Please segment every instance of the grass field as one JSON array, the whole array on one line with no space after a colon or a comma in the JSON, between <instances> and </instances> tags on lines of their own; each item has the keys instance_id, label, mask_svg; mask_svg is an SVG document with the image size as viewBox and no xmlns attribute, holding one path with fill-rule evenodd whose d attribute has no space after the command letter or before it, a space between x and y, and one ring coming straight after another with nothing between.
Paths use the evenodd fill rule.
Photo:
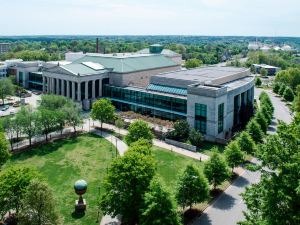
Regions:
<instances>
[{"instance_id":1,"label":"grass field","mask_svg":"<svg viewBox=\"0 0 300 225\"><path fill-rule=\"evenodd\" d=\"M88 225L97 224L97 215L98 211L96 205L99 188L113 157L112 145L104 139L91 134L86 134L78 137L54 142L21 154L15 155L5 166L14 164L18 164L36 167L45 177L53 191L58 205L58 209L63 220L63 224L72 225L80 224L81 225ZM202 169L203 163L160 148L153 147L154 155L157 161L157 169L158 173L166 183L169 188L173 191L178 175L185 166L191 163ZM79 179L85 179L88 183L88 190L84 197L87 201L88 207L85 215L81 218L77 218L73 214L75 200L78 198L73 189L74 182ZM102 216L100 211L100 217Z\"/></svg>"}]
</instances>

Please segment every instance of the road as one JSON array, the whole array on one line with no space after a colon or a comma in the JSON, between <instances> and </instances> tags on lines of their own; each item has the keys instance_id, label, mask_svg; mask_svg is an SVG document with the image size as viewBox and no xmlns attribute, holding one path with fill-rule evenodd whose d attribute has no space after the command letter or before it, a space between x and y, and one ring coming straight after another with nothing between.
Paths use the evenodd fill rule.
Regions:
<instances>
[{"instance_id":1,"label":"road","mask_svg":"<svg viewBox=\"0 0 300 225\"><path fill-rule=\"evenodd\" d=\"M234 225L244 219L243 212L247 209L240 194L244 192L246 187L251 184L259 182L260 176L260 172L252 172L245 170L245 172L236 180L233 183L212 205L207 208L204 212L192 225ZM275 108L274 114L274 118L269 132L276 132L277 120L281 120L288 123L292 122L292 116L287 106L277 97L270 91L265 91L268 93ZM255 93L256 98L258 97L262 90L256 88ZM256 163L255 159L252 163Z\"/></svg>"}]
</instances>

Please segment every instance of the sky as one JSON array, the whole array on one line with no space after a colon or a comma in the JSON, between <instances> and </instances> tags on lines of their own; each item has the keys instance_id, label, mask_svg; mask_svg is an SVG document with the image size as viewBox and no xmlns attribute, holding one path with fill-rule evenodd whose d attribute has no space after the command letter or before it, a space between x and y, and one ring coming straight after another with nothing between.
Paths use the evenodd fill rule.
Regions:
<instances>
[{"instance_id":1,"label":"sky","mask_svg":"<svg viewBox=\"0 0 300 225\"><path fill-rule=\"evenodd\" d=\"M206 35L233 36L237 35L246 36L293 36L300 37L300 0L0 0L0 36L15 35Z\"/></svg>"}]
</instances>

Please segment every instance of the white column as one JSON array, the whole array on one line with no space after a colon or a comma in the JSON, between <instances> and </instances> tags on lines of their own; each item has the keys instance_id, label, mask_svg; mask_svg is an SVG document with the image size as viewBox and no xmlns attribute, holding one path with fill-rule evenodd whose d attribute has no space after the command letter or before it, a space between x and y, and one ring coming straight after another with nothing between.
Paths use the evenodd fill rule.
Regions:
<instances>
[{"instance_id":1,"label":"white column","mask_svg":"<svg viewBox=\"0 0 300 225\"><path fill-rule=\"evenodd\" d=\"M54 78L51 78L51 93L54 94L55 92L55 82Z\"/></svg>"},{"instance_id":2,"label":"white column","mask_svg":"<svg viewBox=\"0 0 300 225\"><path fill-rule=\"evenodd\" d=\"M92 80L92 99L95 99L95 80Z\"/></svg>"},{"instance_id":3,"label":"white column","mask_svg":"<svg viewBox=\"0 0 300 225\"><path fill-rule=\"evenodd\" d=\"M67 79L66 83L67 81L67 93L66 95L69 99L70 95L70 83Z\"/></svg>"},{"instance_id":4,"label":"white column","mask_svg":"<svg viewBox=\"0 0 300 225\"><path fill-rule=\"evenodd\" d=\"M47 79L47 92L49 95L50 91L50 86L51 86L50 82L50 78L48 76Z\"/></svg>"},{"instance_id":5,"label":"white column","mask_svg":"<svg viewBox=\"0 0 300 225\"><path fill-rule=\"evenodd\" d=\"M99 97L102 97L102 79L100 79L99 82Z\"/></svg>"},{"instance_id":6,"label":"white column","mask_svg":"<svg viewBox=\"0 0 300 225\"><path fill-rule=\"evenodd\" d=\"M85 99L88 99L88 81L86 81L85 84Z\"/></svg>"},{"instance_id":7,"label":"white column","mask_svg":"<svg viewBox=\"0 0 300 225\"><path fill-rule=\"evenodd\" d=\"M65 81L63 80L61 80L61 95L64 96L65 96Z\"/></svg>"},{"instance_id":8,"label":"white column","mask_svg":"<svg viewBox=\"0 0 300 225\"><path fill-rule=\"evenodd\" d=\"M59 81L60 81L57 77L56 79L56 94L59 95L60 94L59 87Z\"/></svg>"},{"instance_id":9,"label":"white column","mask_svg":"<svg viewBox=\"0 0 300 225\"><path fill-rule=\"evenodd\" d=\"M81 82L78 82L77 85L78 87L77 96L78 94L77 99L79 101L81 101Z\"/></svg>"},{"instance_id":10,"label":"white column","mask_svg":"<svg viewBox=\"0 0 300 225\"><path fill-rule=\"evenodd\" d=\"M76 100L75 97L76 99L75 94L75 83L76 82L72 81L72 100L75 101Z\"/></svg>"},{"instance_id":11,"label":"white column","mask_svg":"<svg viewBox=\"0 0 300 225\"><path fill-rule=\"evenodd\" d=\"M46 91L46 77L43 76L42 78L43 86L43 93L47 92Z\"/></svg>"}]
</instances>

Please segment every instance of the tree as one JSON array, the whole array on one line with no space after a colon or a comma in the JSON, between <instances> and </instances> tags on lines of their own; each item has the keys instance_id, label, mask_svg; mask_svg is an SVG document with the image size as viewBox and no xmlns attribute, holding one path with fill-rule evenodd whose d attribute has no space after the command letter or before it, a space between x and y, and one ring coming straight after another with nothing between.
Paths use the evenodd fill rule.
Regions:
<instances>
[{"instance_id":1,"label":"tree","mask_svg":"<svg viewBox=\"0 0 300 225\"><path fill-rule=\"evenodd\" d=\"M292 102L294 99L294 94L291 88L287 87L284 92L283 95L283 96L286 101L288 101Z\"/></svg>"},{"instance_id":2,"label":"tree","mask_svg":"<svg viewBox=\"0 0 300 225\"><path fill-rule=\"evenodd\" d=\"M116 158L112 163L104 182L105 193L101 196L100 207L104 213L114 216L121 215L123 222L129 225L136 225L139 221L140 210L143 202L143 197L148 188L151 181L155 174L156 168L154 158L149 155L139 153L135 151L127 151L123 157Z\"/></svg>"},{"instance_id":3,"label":"tree","mask_svg":"<svg viewBox=\"0 0 300 225\"><path fill-rule=\"evenodd\" d=\"M204 169L204 173L208 180L210 184L212 184L214 189L216 189L217 186L221 184L227 179L229 178L230 174L228 167L225 160L221 157L219 153L215 152L218 150L216 149L214 149L211 157L205 164Z\"/></svg>"},{"instance_id":4,"label":"tree","mask_svg":"<svg viewBox=\"0 0 300 225\"><path fill-rule=\"evenodd\" d=\"M16 212L17 217L21 208L21 201L28 186L31 180L35 178L40 178L41 176L36 170L28 167L14 166L1 171L0 176L0 217L2 218L7 212L11 210Z\"/></svg>"},{"instance_id":5,"label":"tree","mask_svg":"<svg viewBox=\"0 0 300 225\"><path fill-rule=\"evenodd\" d=\"M106 99L100 99L93 104L91 114L92 119L97 120L99 120L101 124L101 129L102 131L102 126L104 122L108 122L114 119L115 115L115 108L112 104L110 100Z\"/></svg>"},{"instance_id":6,"label":"tree","mask_svg":"<svg viewBox=\"0 0 300 225\"><path fill-rule=\"evenodd\" d=\"M281 96L283 96L285 90L287 86L285 84L281 84L281 86L280 86L278 94Z\"/></svg>"},{"instance_id":7,"label":"tree","mask_svg":"<svg viewBox=\"0 0 300 225\"><path fill-rule=\"evenodd\" d=\"M198 131L196 129L192 129L189 134L189 141L190 141L192 145L199 147L203 144L204 138L202 134Z\"/></svg>"},{"instance_id":8,"label":"tree","mask_svg":"<svg viewBox=\"0 0 300 225\"><path fill-rule=\"evenodd\" d=\"M13 150L14 136L14 128L12 120L10 117L4 117L2 120L2 125L3 129L7 135L8 136L11 148L11 150Z\"/></svg>"},{"instance_id":9,"label":"tree","mask_svg":"<svg viewBox=\"0 0 300 225\"><path fill-rule=\"evenodd\" d=\"M262 82L260 78L258 77L256 77L255 82L255 86L260 87L262 84Z\"/></svg>"},{"instance_id":10,"label":"tree","mask_svg":"<svg viewBox=\"0 0 300 225\"><path fill-rule=\"evenodd\" d=\"M209 196L209 185L207 180L204 176L204 175L200 173L198 169L192 165L188 165L182 174L179 178L177 186L176 196L177 202L181 205L183 209L188 206L191 211L191 209L193 204L199 203L203 202L207 200Z\"/></svg>"},{"instance_id":11,"label":"tree","mask_svg":"<svg viewBox=\"0 0 300 225\"><path fill-rule=\"evenodd\" d=\"M190 59L186 61L185 66L185 67L189 69L192 68L200 67L203 63L201 60L194 58L192 59Z\"/></svg>"},{"instance_id":12,"label":"tree","mask_svg":"<svg viewBox=\"0 0 300 225\"><path fill-rule=\"evenodd\" d=\"M69 125L73 127L75 134L76 132L76 126L77 126L81 125L83 121L82 120L82 116L81 116L79 107L74 103L69 104L65 105L63 109L61 110L64 112L66 119L65 123L66 122Z\"/></svg>"},{"instance_id":13,"label":"tree","mask_svg":"<svg viewBox=\"0 0 300 225\"><path fill-rule=\"evenodd\" d=\"M42 95L41 98L40 106L38 107L42 108L55 111L64 107L65 105L70 104L71 100L63 96L50 94L46 94L48 95Z\"/></svg>"},{"instance_id":14,"label":"tree","mask_svg":"<svg viewBox=\"0 0 300 225\"><path fill-rule=\"evenodd\" d=\"M268 73L267 69L263 68L260 70L261 77L262 76L263 77L268 75Z\"/></svg>"},{"instance_id":15,"label":"tree","mask_svg":"<svg viewBox=\"0 0 300 225\"><path fill-rule=\"evenodd\" d=\"M265 141L258 149L258 156L262 164L260 171L262 175L259 183L254 184L247 188L245 193L242 195L247 207L247 211L245 213L245 221L240 223L244 225L265 224L285 225L286 224L300 224L300 215L299 200L300 196L299 187L299 177L300 173L299 166L300 160L299 156L300 150L299 144L300 138L300 118L298 114L291 124L280 123L277 130L277 134L268 136Z\"/></svg>"},{"instance_id":16,"label":"tree","mask_svg":"<svg viewBox=\"0 0 300 225\"><path fill-rule=\"evenodd\" d=\"M121 119L120 117L115 120L115 125L119 130L119 137L121 134L121 129L124 128L125 125L123 119L122 121L122 117Z\"/></svg>"},{"instance_id":17,"label":"tree","mask_svg":"<svg viewBox=\"0 0 300 225\"><path fill-rule=\"evenodd\" d=\"M277 94L279 93L280 85L280 83L276 82L275 83L273 86L273 92Z\"/></svg>"},{"instance_id":18,"label":"tree","mask_svg":"<svg viewBox=\"0 0 300 225\"><path fill-rule=\"evenodd\" d=\"M17 113L16 117L19 118L21 127L24 134L26 134L29 140L29 144L31 147L32 141L32 137L38 133L39 132L39 128L37 118L37 113L33 111L31 107L22 107L20 111Z\"/></svg>"},{"instance_id":19,"label":"tree","mask_svg":"<svg viewBox=\"0 0 300 225\"><path fill-rule=\"evenodd\" d=\"M262 131L266 134L268 129L268 122L267 120L261 111L258 111L255 115L255 119L260 126Z\"/></svg>"},{"instance_id":20,"label":"tree","mask_svg":"<svg viewBox=\"0 0 300 225\"><path fill-rule=\"evenodd\" d=\"M5 98L9 95L13 95L14 91L14 87L12 82L11 80L7 78L2 78L4 79L0 79L0 97L2 100L2 102L3 106L5 102L4 103Z\"/></svg>"},{"instance_id":21,"label":"tree","mask_svg":"<svg viewBox=\"0 0 300 225\"><path fill-rule=\"evenodd\" d=\"M257 120L254 119L250 120L246 127L246 129L249 134L253 139L256 143L259 143L263 141L264 135L264 134L260 126L256 121Z\"/></svg>"},{"instance_id":22,"label":"tree","mask_svg":"<svg viewBox=\"0 0 300 225\"><path fill-rule=\"evenodd\" d=\"M38 123L40 124L42 133L45 135L46 139L47 142L48 140L48 134L56 130L58 126L57 115L51 110L44 108L39 108L38 113Z\"/></svg>"},{"instance_id":23,"label":"tree","mask_svg":"<svg viewBox=\"0 0 300 225\"><path fill-rule=\"evenodd\" d=\"M148 124L145 122L141 120L137 120L130 124L130 125L128 129L128 133L125 137L125 140L128 145L129 145L132 143L137 141L142 138L150 141L151 143L153 138L154 137L150 128Z\"/></svg>"},{"instance_id":24,"label":"tree","mask_svg":"<svg viewBox=\"0 0 300 225\"><path fill-rule=\"evenodd\" d=\"M244 155L240 148L240 147L237 141L231 141L226 147L224 153L227 163L232 169L232 173L233 171L233 169L238 166L242 163L244 162Z\"/></svg>"},{"instance_id":25,"label":"tree","mask_svg":"<svg viewBox=\"0 0 300 225\"><path fill-rule=\"evenodd\" d=\"M0 131L0 170L1 172L1 168L9 158L10 156L9 150L8 147L8 143L7 141L4 133Z\"/></svg>"},{"instance_id":26,"label":"tree","mask_svg":"<svg viewBox=\"0 0 300 225\"><path fill-rule=\"evenodd\" d=\"M251 136L250 136L248 132L244 131L239 135L239 136L237 140L241 150L248 154L252 155L255 154L256 150L256 145L254 141Z\"/></svg>"},{"instance_id":27,"label":"tree","mask_svg":"<svg viewBox=\"0 0 300 225\"><path fill-rule=\"evenodd\" d=\"M161 180L155 177L151 182L148 190L145 194L143 200L143 205L141 210L140 221L140 225L162 225L160 224L169 225L180 225L180 219L177 212L177 208L175 203L171 195Z\"/></svg>"},{"instance_id":28,"label":"tree","mask_svg":"<svg viewBox=\"0 0 300 225\"><path fill-rule=\"evenodd\" d=\"M175 122L174 126L174 130L169 133L168 136L169 137L172 139L179 141L185 142L188 138L189 136L190 128L188 122L185 120L181 120L176 122Z\"/></svg>"},{"instance_id":29,"label":"tree","mask_svg":"<svg viewBox=\"0 0 300 225\"><path fill-rule=\"evenodd\" d=\"M129 147L128 151L135 151L141 154L150 155L152 155L152 150L151 152L152 146L152 142L146 139L142 138L141 138L135 142L131 143L130 147Z\"/></svg>"},{"instance_id":30,"label":"tree","mask_svg":"<svg viewBox=\"0 0 300 225\"><path fill-rule=\"evenodd\" d=\"M59 224L59 217L57 212L55 208L55 203L52 192L47 183L35 179L30 181L22 200L22 209L20 217L21 217L20 222L21 225L55 225Z\"/></svg>"}]
</instances>

